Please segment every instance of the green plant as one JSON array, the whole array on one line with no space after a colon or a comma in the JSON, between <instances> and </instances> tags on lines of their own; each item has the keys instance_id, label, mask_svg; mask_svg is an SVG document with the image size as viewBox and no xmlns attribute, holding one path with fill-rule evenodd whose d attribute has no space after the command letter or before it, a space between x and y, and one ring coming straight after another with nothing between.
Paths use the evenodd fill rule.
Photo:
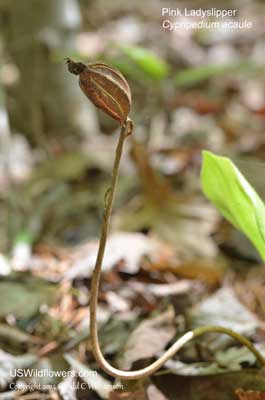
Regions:
<instances>
[{"instance_id":1,"label":"green plant","mask_svg":"<svg viewBox=\"0 0 265 400\"><path fill-rule=\"evenodd\" d=\"M113 376L126 380L133 380L146 377L154 373L159 369L189 341L206 333L212 332L225 334L230 336L244 345L254 354L261 365L265 365L265 360L248 339L233 331L224 327L214 326L206 326L195 329L186 333L180 338L157 360L145 368L134 371L123 371L115 368L109 364L102 353L98 339L97 320L97 311L98 295L102 262L104 255L110 221L111 213L118 179L119 167L125 140L132 132L133 126L132 122L128 117L131 99L129 87L124 77L115 69L107 65L100 63L86 65L81 63L76 63L67 58L68 67L70 72L79 75L79 83L81 88L87 97L98 107L103 111L112 117L118 120L121 126L120 134L113 167L111 185L105 196L105 206L100 238L99 247L91 284L90 309L90 333L93 353L98 364L105 372Z\"/></svg>"},{"instance_id":2,"label":"green plant","mask_svg":"<svg viewBox=\"0 0 265 400\"><path fill-rule=\"evenodd\" d=\"M225 218L239 230L245 234L257 249L264 261L265 259L265 207L263 202L255 191L234 164L228 158L224 157L218 156L208 151L203 151L203 161L201 175L201 180L203 191L206 196L218 209Z\"/></svg>"}]
</instances>

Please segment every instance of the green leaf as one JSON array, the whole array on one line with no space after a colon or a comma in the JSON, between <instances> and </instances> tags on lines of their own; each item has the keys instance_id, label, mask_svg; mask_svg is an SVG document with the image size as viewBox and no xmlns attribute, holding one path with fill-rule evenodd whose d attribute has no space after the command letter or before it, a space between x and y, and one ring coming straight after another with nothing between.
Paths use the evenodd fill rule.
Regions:
<instances>
[{"instance_id":1,"label":"green leaf","mask_svg":"<svg viewBox=\"0 0 265 400\"><path fill-rule=\"evenodd\" d=\"M38 312L41 305L45 304L50 305L54 300L57 286L40 279L30 278L24 281L22 277L19 275L21 281L16 281L11 278L2 280L0 283L1 300L0 305L0 318L4 317L8 314L14 314L15 317L19 319L25 319L33 317Z\"/></svg>"},{"instance_id":2,"label":"green leaf","mask_svg":"<svg viewBox=\"0 0 265 400\"><path fill-rule=\"evenodd\" d=\"M169 71L169 67L167 63L152 52L144 48L135 46L122 46L121 49L126 56L140 69L148 76L153 79L160 80L166 77Z\"/></svg>"},{"instance_id":3,"label":"green leaf","mask_svg":"<svg viewBox=\"0 0 265 400\"><path fill-rule=\"evenodd\" d=\"M217 64L210 64L197 67L193 68L189 68L178 72L175 76L175 84L180 87L185 86L189 86L194 85L200 83L205 80L229 73L235 73L240 72L247 71L254 67L247 62L243 62L231 63L223 65Z\"/></svg>"},{"instance_id":4,"label":"green leaf","mask_svg":"<svg viewBox=\"0 0 265 400\"><path fill-rule=\"evenodd\" d=\"M265 208L264 204L258 195L234 164L228 158L219 156L207 151L203 151L203 161L201 175L201 182L203 191L206 197L214 204L224 217L249 238L260 254L263 260L265 260Z\"/></svg>"}]
</instances>

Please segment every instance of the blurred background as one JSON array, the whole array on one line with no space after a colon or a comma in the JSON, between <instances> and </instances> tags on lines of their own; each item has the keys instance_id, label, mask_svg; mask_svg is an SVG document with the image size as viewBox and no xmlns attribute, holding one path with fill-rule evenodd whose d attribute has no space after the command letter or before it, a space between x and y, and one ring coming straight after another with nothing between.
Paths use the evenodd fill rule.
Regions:
<instances>
[{"instance_id":1,"label":"blurred background","mask_svg":"<svg viewBox=\"0 0 265 400\"><path fill-rule=\"evenodd\" d=\"M120 367L129 368L140 360L152 358L179 334L191 327L206 323L222 325L230 318L231 327L261 343L265 340L264 273L259 256L246 238L232 228L203 196L200 185L201 150L206 149L232 158L263 199L265 195L265 138L265 5L263 1L205 1L113 0L0 0L0 7L0 362L0 388L5 393L13 381L5 365L57 369L95 368L88 336L89 283L95 259L105 194L108 189L119 127L116 122L95 108L80 90L77 77L68 73L64 58L68 57L86 63L101 60L118 68L126 78L132 90L132 108L130 116L134 121L135 131L127 141L123 158L109 241L103 267L104 271L99 316L104 354ZM187 9L236 9L236 16L227 20L240 25L229 28L171 30L163 28L163 20L190 22L196 20L184 16L180 19L162 16L162 7ZM193 345L167 368L188 376L186 363L208 362L208 372L231 371L231 364L227 355L227 342L216 340L199 349ZM178 394L170 390L170 373L148 386L149 398L155 399L159 390L169 399L186 399L184 390L187 380L183 381ZM144 356L138 347L132 355L128 348L154 332L156 344ZM64 398L64 380L59 390L35 390L36 398ZM124 398L116 394L87 390L84 398ZM157 322L147 328L141 325L150 317L165 319L167 331L157 329ZM254 365L255 360L236 354L240 359L232 369L242 370L242 357L247 366ZM144 332L140 340L135 329L140 326ZM27 399L25 385L18 396ZM243 28L244 20L252 23L252 28Z\"/></svg>"}]
</instances>

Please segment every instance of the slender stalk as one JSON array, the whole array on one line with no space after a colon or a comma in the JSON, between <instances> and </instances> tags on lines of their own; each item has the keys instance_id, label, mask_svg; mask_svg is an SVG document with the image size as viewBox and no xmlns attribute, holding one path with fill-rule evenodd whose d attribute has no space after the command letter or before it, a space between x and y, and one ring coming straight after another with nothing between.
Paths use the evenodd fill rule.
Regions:
<instances>
[{"instance_id":1,"label":"slender stalk","mask_svg":"<svg viewBox=\"0 0 265 400\"><path fill-rule=\"evenodd\" d=\"M135 380L140 378L144 378L154 373L162 367L166 361L173 357L184 345L194 338L198 337L206 333L220 333L225 334L233 338L249 349L253 353L260 364L265 367L265 359L249 340L241 335L225 327L213 326L208 326L200 327L186 333L180 338L157 360L145 368L135 371L123 371L115 368L109 364L102 353L99 342L97 327L97 307L101 268L105 250L110 221L111 213L118 179L119 167L124 143L126 138L132 131L132 121L127 118L121 129L119 140L117 145L112 177L111 185L106 195L105 203L105 207L98 252L95 267L93 273L91 285L90 312L90 333L93 353L98 364L105 372L112 376L126 380Z\"/></svg>"}]
</instances>

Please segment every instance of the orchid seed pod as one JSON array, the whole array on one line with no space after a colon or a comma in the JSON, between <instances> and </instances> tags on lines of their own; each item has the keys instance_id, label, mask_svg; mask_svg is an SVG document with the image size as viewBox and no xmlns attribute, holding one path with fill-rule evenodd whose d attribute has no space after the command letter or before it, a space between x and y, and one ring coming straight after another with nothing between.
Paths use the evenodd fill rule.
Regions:
<instances>
[{"instance_id":1,"label":"orchid seed pod","mask_svg":"<svg viewBox=\"0 0 265 400\"><path fill-rule=\"evenodd\" d=\"M80 62L75 62L68 58L66 60L69 71L74 74L79 76L79 83L80 87L84 93L95 105L97 107L110 116L123 124L126 120L130 111L131 103L131 92L128 83L121 73L116 69L108 65L101 62L92 63L87 65Z\"/></svg>"},{"instance_id":2,"label":"orchid seed pod","mask_svg":"<svg viewBox=\"0 0 265 400\"><path fill-rule=\"evenodd\" d=\"M129 86L127 82L120 72L108 65L99 62L87 65L67 59L67 63L69 71L74 74L79 76L79 83L82 90L85 94L96 106L109 115L121 123L120 134L115 153L110 187L106 193L104 210L98 250L90 287L90 322L89 326L90 332L90 346L98 365L107 373L112 376L124 380L133 380L146 378L156 372L187 343L193 339L210 332L225 334L235 339L245 346L255 355L261 366L265 367L265 359L262 355L249 340L228 328L220 326L203 326L187 332L179 338L156 360L147 366L137 370L131 371L117 369L111 365L105 357L101 349L98 332L97 320L98 300L99 294L101 273L110 225L111 216L118 180L119 170L124 144L127 137L132 133L133 127L133 122L128 116L131 104L131 95Z\"/></svg>"}]
</instances>

